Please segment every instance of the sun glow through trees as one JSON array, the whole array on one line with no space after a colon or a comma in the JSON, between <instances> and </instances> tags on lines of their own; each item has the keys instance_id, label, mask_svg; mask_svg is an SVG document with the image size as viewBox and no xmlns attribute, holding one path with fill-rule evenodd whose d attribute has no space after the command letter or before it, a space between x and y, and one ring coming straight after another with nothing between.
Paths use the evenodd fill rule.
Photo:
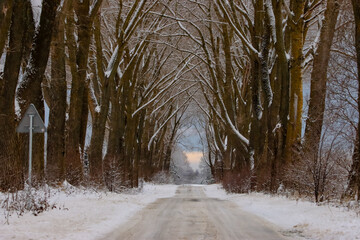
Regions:
<instances>
[{"instance_id":1,"label":"sun glow through trees","mask_svg":"<svg viewBox=\"0 0 360 240\"><path fill-rule=\"evenodd\" d=\"M201 159L203 156L203 152L197 151L192 151L190 152L185 152L185 154L189 163L190 163L190 166L195 170L197 170L199 168L199 164L201 160Z\"/></svg>"}]
</instances>

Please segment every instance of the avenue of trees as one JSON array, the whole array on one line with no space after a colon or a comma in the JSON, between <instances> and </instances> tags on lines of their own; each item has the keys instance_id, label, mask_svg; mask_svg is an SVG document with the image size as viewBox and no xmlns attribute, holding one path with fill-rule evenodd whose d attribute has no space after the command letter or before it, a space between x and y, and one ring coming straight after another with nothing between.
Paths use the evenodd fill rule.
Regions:
<instances>
[{"instance_id":1,"label":"avenue of trees","mask_svg":"<svg viewBox=\"0 0 360 240\"><path fill-rule=\"evenodd\" d=\"M274 192L281 186L314 196L316 202L340 194L344 198L358 198L360 194L360 120L360 2L356 0L210 0L42 0L41 13L34 11L33 0L3 0L0 4L0 167L0 191L23 189L27 176L27 164L28 140L26 134L18 134L15 130L30 103L34 104L43 118L48 115L47 135L35 134L33 152L34 181L40 184L45 181L55 186L66 181L73 185L91 184L105 186L113 192L125 187L137 187L140 179L149 180L160 172L169 172L172 166L171 159L181 131L189 116L188 109L194 112L204 132L204 158L214 179L223 182L226 188L233 191L263 190Z\"/></svg>"},{"instance_id":2,"label":"avenue of trees","mask_svg":"<svg viewBox=\"0 0 360 240\"><path fill-rule=\"evenodd\" d=\"M14 132L18 121L30 103L34 103L44 119L44 104L49 107L49 123L47 131L46 172L44 166L44 135L35 134L33 154L34 180L40 183L46 178L52 184L61 183L65 180L74 185L85 183L105 184L112 191L117 186L137 187L139 177L147 179L158 171L169 170L171 151L182 116L188 104L192 91L189 86L185 86L180 80L191 57L182 55L169 48L166 44L176 43L177 39L165 38L160 39L161 33L171 27L168 19L161 16L164 11L163 3L143 0L133 1L61 1L43 1L41 14L38 24L34 20L31 1L3 1L1 8L7 10L4 14L2 24L3 49L6 56L1 82L1 170L0 185L2 190L22 188L25 179L27 138ZM86 131L90 132L90 144L86 145Z\"/></svg>"}]
</instances>

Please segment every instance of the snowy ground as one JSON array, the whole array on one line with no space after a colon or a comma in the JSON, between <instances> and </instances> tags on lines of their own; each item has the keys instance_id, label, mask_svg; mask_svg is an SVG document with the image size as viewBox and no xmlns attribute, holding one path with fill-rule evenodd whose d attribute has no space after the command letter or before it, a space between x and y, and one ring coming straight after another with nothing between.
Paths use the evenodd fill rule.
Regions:
<instances>
[{"instance_id":1,"label":"snowy ground","mask_svg":"<svg viewBox=\"0 0 360 240\"><path fill-rule=\"evenodd\" d=\"M160 198L174 197L177 185L157 185L145 184L143 190L138 193L117 194L111 193L97 193L93 191L76 189L70 195L63 191L53 189L49 202L56 205L55 209L43 212L35 217L31 212L19 217L14 213L9 219L9 224L5 223L4 209L0 209L0 239L55 239L97 239L116 229L119 225L125 223L129 218L149 204ZM321 206L305 201L292 200L279 196L272 196L258 193L244 194L228 194L218 185L204 186L204 191L208 197L231 201L235 203L243 210L261 217L283 229L283 234L295 239L345 240L360 239L360 218L354 210L349 210L345 207ZM0 195L0 202L7 196Z\"/></svg>"},{"instance_id":2,"label":"snowy ground","mask_svg":"<svg viewBox=\"0 0 360 240\"><path fill-rule=\"evenodd\" d=\"M226 194L224 190L218 185L205 186L205 192L207 196L228 200L234 202L244 210L257 215L275 224L284 229L284 234L291 237L302 237L306 239L337 240L349 240L360 239L360 217L355 211L342 207L334 207L326 205L322 206L318 206L312 202L291 200L285 197L277 196L272 196L259 193L243 194Z\"/></svg>"},{"instance_id":3,"label":"snowy ground","mask_svg":"<svg viewBox=\"0 0 360 240\"><path fill-rule=\"evenodd\" d=\"M9 218L9 224L5 224L4 210L0 208L0 239L4 240L9 239L35 239L39 240L46 239L96 239L104 235L126 221L130 217L150 203L159 198L172 197L175 193L177 186L173 185L157 185L145 184L143 190L139 193L118 194L112 193L97 193L93 191L82 191L78 190L68 195L63 191L53 190L50 202L55 204L56 208L39 214L37 217L30 213L19 217L15 214ZM0 201L6 196L0 194Z\"/></svg>"}]
</instances>

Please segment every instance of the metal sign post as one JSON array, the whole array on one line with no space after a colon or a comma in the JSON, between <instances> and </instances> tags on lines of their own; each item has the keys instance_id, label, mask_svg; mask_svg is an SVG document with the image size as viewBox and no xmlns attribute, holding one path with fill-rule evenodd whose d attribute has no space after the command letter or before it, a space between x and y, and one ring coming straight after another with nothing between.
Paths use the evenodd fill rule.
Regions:
<instances>
[{"instance_id":1,"label":"metal sign post","mask_svg":"<svg viewBox=\"0 0 360 240\"><path fill-rule=\"evenodd\" d=\"M29 115L30 120L29 133L29 168L28 183L30 188L31 188L32 178L31 179L32 173L31 175L32 167L32 146L33 130L33 121L34 115Z\"/></svg>"},{"instance_id":2,"label":"metal sign post","mask_svg":"<svg viewBox=\"0 0 360 240\"><path fill-rule=\"evenodd\" d=\"M46 130L44 123L34 105L30 103L30 105L23 117L18 127L17 128L17 132L22 133L29 133L29 173L28 180L29 188L31 188L32 180L32 151L33 137L33 133L44 133Z\"/></svg>"}]
</instances>

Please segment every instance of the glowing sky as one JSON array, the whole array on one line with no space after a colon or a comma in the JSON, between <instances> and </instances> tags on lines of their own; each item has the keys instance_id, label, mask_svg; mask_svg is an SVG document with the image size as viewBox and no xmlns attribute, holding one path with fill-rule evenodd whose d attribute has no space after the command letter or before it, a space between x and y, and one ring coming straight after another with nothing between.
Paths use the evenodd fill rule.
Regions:
<instances>
[{"instance_id":1,"label":"glowing sky","mask_svg":"<svg viewBox=\"0 0 360 240\"><path fill-rule=\"evenodd\" d=\"M203 152L197 151L193 151L189 152L184 152L191 167L195 170L199 169L199 165L200 161L203 156Z\"/></svg>"}]
</instances>

